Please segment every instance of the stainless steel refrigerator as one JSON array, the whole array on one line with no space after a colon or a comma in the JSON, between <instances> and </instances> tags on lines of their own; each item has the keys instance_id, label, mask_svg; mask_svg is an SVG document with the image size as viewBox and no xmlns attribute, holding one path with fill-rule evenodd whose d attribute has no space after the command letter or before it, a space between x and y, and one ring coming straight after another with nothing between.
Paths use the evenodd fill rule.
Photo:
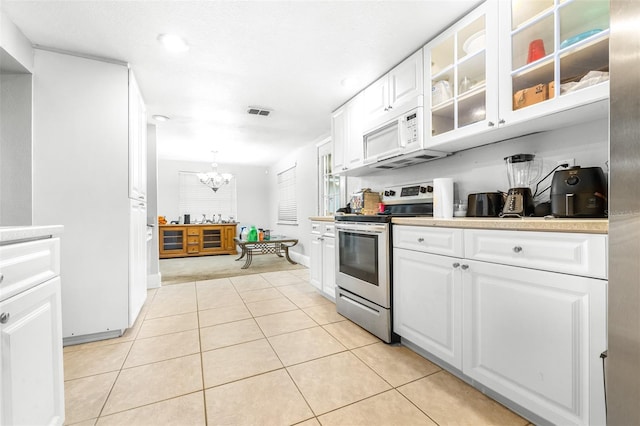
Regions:
<instances>
[{"instance_id":1,"label":"stainless steel refrigerator","mask_svg":"<svg viewBox=\"0 0 640 426\"><path fill-rule=\"evenodd\" d=\"M608 328L608 356L606 360L606 380L608 413L607 422L611 425L640 425L640 0L610 0L611 33L610 42L610 116L609 267Z\"/></svg>"}]
</instances>

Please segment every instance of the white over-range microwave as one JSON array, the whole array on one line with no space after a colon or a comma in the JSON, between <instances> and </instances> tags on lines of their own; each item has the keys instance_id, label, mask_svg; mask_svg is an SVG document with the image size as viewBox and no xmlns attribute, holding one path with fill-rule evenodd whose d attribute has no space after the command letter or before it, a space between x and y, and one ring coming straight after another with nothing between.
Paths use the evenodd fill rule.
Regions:
<instances>
[{"instance_id":1,"label":"white over-range microwave","mask_svg":"<svg viewBox=\"0 0 640 426\"><path fill-rule=\"evenodd\" d=\"M381 169L402 167L446 156L448 153L424 149L424 116L423 107L418 107L403 114L372 129L365 131L363 135L364 163Z\"/></svg>"}]
</instances>

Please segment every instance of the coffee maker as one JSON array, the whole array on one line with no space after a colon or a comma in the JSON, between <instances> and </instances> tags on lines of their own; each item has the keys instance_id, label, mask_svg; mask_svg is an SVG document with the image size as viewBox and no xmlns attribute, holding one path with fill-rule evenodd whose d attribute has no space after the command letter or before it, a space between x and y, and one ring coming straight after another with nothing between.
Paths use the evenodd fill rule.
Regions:
<instances>
[{"instance_id":1,"label":"coffee maker","mask_svg":"<svg viewBox=\"0 0 640 426\"><path fill-rule=\"evenodd\" d=\"M517 154L503 158L506 164L508 177L510 188L507 195L501 215L503 217L516 217L529 216L534 214L534 209L533 196L530 187L533 182L539 177L541 169L539 162L535 161L535 154Z\"/></svg>"}]
</instances>

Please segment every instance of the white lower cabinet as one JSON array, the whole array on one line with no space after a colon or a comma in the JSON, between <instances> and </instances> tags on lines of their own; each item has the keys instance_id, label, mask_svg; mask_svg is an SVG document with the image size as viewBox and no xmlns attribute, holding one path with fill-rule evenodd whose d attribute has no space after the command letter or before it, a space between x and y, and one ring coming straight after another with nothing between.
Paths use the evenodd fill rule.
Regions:
<instances>
[{"instance_id":1,"label":"white lower cabinet","mask_svg":"<svg viewBox=\"0 0 640 426\"><path fill-rule=\"evenodd\" d=\"M394 249L394 295L393 324L394 332L457 368L462 370L462 288L459 259L402 249Z\"/></svg>"},{"instance_id":2,"label":"white lower cabinet","mask_svg":"<svg viewBox=\"0 0 640 426\"><path fill-rule=\"evenodd\" d=\"M335 230L334 223L330 223L312 222L311 244L310 255L310 283L328 297L335 300Z\"/></svg>"},{"instance_id":3,"label":"white lower cabinet","mask_svg":"<svg viewBox=\"0 0 640 426\"><path fill-rule=\"evenodd\" d=\"M394 331L403 338L462 372L466 376L529 411L543 420L556 424L606 424L601 353L606 350L606 323L607 281L594 276L606 275L606 236L596 235L475 230L425 228L394 225ZM581 259L579 263L590 267L555 265L537 249L543 240L549 254L570 246L570 254ZM566 267L584 272L584 276L563 273ZM495 262L471 260L482 256ZM464 247L456 242L463 240L456 233L464 234ZM443 256L442 252L455 254L460 256ZM537 256L547 261L536 262Z\"/></svg>"},{"instance_id":4,"label":"white lower cabinet","mask_svg":"<svg viewBox=\"0 0 640 426\"><path fill-rule=\"evenodd\" d=\"M606 350L606 304L607 284L603 280L474 261L464 261L468 268L463 271L463 370L465 374L554 424L605 424L603 375L600 354Z\"/></svg>"},{"instance_id":5,"label":"white lower cabinet","mask_svg":"<svg viewBox=\"0 0 640 426\"><path fill-rule=\"evenodd\" d=\"M42 240L0 246L0 352L2 360L0 364L0 425L62 425L64 421L64 390L61 317L61 283L59 275L59 238L51 238Z\"/></svg>"}]
</instances>

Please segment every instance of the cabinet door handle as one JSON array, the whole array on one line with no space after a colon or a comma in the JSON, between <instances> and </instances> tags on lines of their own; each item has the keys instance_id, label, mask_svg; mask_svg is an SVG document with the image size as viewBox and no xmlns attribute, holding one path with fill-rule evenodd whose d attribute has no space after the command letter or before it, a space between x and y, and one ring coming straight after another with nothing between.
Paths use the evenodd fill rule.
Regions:
<instances>
[{"instance_id":1,"label":"cabinet door handle","mask_svg":"<svg viewBox=\"0 0 640 426\"><path fill-rule=\"evenodd\" d=\"M460 263L456 262L452 264L453 268L458 268L460 265Z\"/></svg>"},{"instance_id":2,"label":"cabinet door handle","mask_svg":"<svg viewBox=\"0 0 640 426\"><path fill-rule=\"evenodd\" d=\"M424 242L424 238L421 237L416 240L421 243Z\"/></svg>"},{"instance_id":3,"label":"cabinet door handle","mask_svg":"<svg viewBox=\"0 0 640 426\"><path fill-rule=\"evenodd\" d=\"M2 312L4 313L0 314L0 322L1 324L5 324L9 321L10 315L11 314Z\"/></svg>"},{"instance_id":4,"label":"cabinet door handle","mask_svg":"<svg viewBox=\"0 0 640 426\"><path fill-rule=\"evenodd\" d=\"M490 121L486 124L488 124L488 127L494 127L495 125L495 123L491 121Z\"/></svg>"},{"instance_id":5,"label":"cabinet door handle","mask_svg":"<svg viewBox=\"0 0 640 426\"><path fill-rule=\"evenodd\" d=\"M515 253L519 253L522 252L523 248L520 246L515 246L513 249L513 250Z\"/></svg>"},{"instance_id":6,"label":"cabinet door handle","mask_svg":"<svg viewBox=\"0 0 640 426\"><path fill-rule=\"evenodd\" d=\"M505 120L504 119L500 119L499 122L499 124L505 124Z\"/></svg>"},{"instance_id":7,"label":"cabinet door handle","mask_svg":"<svg viewBox=\"0 0 640 426\"><path fill-rule=\"evenodd\" d=\"M384 111L388 111L388 108L384 108Z\"/></svg>"},{"instance_id":8,"label":"cabinet door handle","mask_svg":"<svg viewBox=\"0 0 640 426\"><path fill-rule=\"evenodd\" d=\"M390 110L393 108L392 105L389 105L388 108Z\"/></svg>"},{"instance_id":9,"label":"cabinet door handle","mask_svg":"<svg viewBox=\"0 0 640 426\"><path fill-rule=\"evenodd\" d=\"M461 269L464 270L465 270L469 269L469 265L465 264L463 264L462 266L461 264Z\"/></svg>"},{"instance_id":10,"label":"cabinet door handle","mask_svg":"<svg viewBox=\"0 0 640 426\"><path fill-rule=\"evenodd\" d=\"M4 279L4 275L2 274L0 274L0 283L2 283Z\"/></svg>"}]
</instances>

